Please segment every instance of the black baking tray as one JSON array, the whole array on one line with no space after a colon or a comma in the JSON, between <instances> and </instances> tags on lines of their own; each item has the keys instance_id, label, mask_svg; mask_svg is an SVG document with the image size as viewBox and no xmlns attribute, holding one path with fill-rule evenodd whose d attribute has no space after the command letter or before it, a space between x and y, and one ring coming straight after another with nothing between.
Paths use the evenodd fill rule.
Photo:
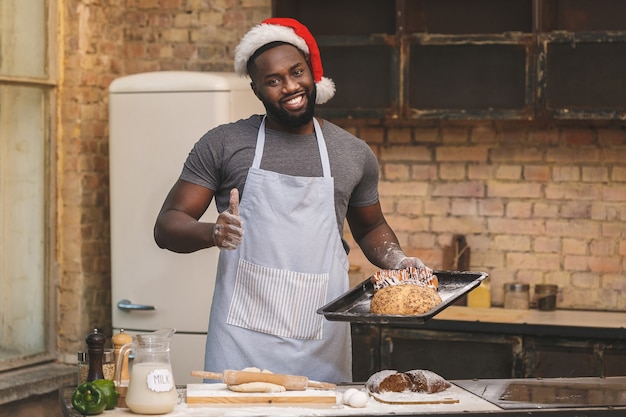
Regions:
<instances>
[{"instance_id":1,"label":"black baking tray","mask_svg":"<svg viewBox=\"0 0 626 417\"><path fill-rule=\"evenodd\" d=\"M326 319L333 321L345 321L361 323L394 324L404 324L408 323L417 324L423 323L433 317L478 286L482 281L488 277L488 273L482 272L452 271L434 271L439 283L438 292L442 299L442 303L422 315L380 315L370 313L370 305L374 290L370 277L341 296L317 310L317 314L323 314Z\"/></svg>"}]
</instances>

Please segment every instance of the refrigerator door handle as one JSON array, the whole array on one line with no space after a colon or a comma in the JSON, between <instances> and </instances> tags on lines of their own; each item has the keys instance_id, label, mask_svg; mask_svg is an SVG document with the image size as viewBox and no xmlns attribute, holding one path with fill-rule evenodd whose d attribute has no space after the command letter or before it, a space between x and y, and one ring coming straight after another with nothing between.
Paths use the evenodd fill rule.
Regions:
<instances>
[{"instance_id":1,"label":"refrigerator door handle","mask_svg":"<svg viewBox=\"0 0 626 417\"><path fill-rule=\"evenodd\" d=\"M117 304L117 307L121 310L129 311L134 310L143 310L141 311L150 310L155 310L155 307L151 305L135 304L131 303L131 301L127 299L122 299L124 300L120 300Z\"/></svg>"}]
</instances>

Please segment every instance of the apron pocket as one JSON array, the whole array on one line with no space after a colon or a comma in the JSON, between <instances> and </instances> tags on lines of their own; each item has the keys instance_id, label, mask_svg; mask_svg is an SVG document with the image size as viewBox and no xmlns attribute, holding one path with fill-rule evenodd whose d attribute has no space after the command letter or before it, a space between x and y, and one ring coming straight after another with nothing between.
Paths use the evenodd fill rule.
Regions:
<instances>
[{"instance_id":1,"label":"apron pocket","mask_svg":"<svg viewBox=\"0 0 626 417\"><path fill-rule=\"evenodd\" d=\"M260 266L241 259L238 266L234 291L226 323L251 330L283 337L298 339L322 339L323 316L316 313L317 309L323 305L326 299L329 279L329 274L309 274Z\"/></svg>"}]
</instances>

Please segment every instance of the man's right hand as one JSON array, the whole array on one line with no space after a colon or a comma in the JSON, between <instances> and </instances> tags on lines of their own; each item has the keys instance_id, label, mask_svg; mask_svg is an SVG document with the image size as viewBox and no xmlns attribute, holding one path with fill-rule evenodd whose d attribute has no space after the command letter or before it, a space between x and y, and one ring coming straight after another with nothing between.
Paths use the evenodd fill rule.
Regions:
<instances>
[{"instance_id":1,"label":"man's right hand","mask_svg":"<svg viewBox=\"0 0 626 417\"><path fill-rule=\"evenodd\" d=\"M237 189L233 188L230 193L229 209L219 214L213 230L213 237L215 245L221 249L231 250L236 249L241 242L243 237L243 223L239 215L239 194Z\"/></svg>"}]
</instances>

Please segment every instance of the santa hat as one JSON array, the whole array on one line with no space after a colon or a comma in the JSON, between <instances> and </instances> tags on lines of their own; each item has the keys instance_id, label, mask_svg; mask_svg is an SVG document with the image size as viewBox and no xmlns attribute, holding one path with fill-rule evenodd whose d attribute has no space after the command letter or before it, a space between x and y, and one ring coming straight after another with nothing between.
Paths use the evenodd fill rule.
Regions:
<instances>
[{"instance_id":1,"label":"santa hat","mask_svg":"<svg viewBox=\"0 0 626 417\"><path fill-rule=\"evenodd\" d=\"M323 70L320 53L315 39L306 27L295 19L287 18L271 18L265 20L250 30L243 38L235 50L235 59L234 64L236 73L242 76L247 75L247 63L251 56L261 47L269 43L279 41L291 44L305 53L309 62L317 88L316 104L322 104L333 98L335 91L335 85L332 80L323 76Z\"/></svg>"}]
</instances>

